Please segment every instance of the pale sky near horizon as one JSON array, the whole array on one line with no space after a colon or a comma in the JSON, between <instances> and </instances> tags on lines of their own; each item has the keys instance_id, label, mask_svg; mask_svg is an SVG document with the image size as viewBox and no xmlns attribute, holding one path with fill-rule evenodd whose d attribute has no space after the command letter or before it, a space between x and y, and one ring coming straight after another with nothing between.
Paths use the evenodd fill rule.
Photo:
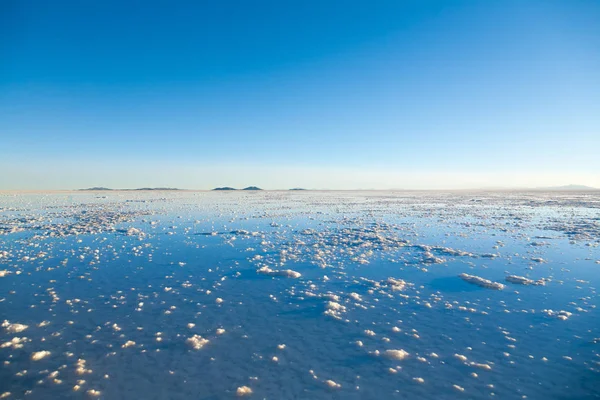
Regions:
<instances>
[{"instance_id":1,"label":"pale sky near horizon","mask_svg":"<svg viewBox=\"0 0 600 400\"><path fill-rule=\"evenodd\" d=\"M599 0L508 0L330 1L180 2L177 8L169 1L75 1L9 0L0 4L0 189L71 189L98 186L125 188L164 186L206 190L217 186L243 187L253 185L271 189L298 187L330 189L453 189L490 187L533 187L578 184L600 187L600 6Z\"/></svg>"}]
</instances>

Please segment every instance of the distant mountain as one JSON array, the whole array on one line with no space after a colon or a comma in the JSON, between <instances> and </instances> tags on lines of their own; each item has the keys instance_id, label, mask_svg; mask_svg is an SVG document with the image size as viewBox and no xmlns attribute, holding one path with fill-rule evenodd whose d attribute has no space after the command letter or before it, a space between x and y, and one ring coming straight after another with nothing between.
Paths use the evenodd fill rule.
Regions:
<instances>
[{"instance_id":1,"label":"distant mountain","mask_svg":"<svg viewBox=\"0 0 600 400\"><path fill-rule=\"evenodd\" d=\"M218 187L211 190L216 191L226 191L237 190L236 188L228 187Z\"/></svg>"},{"instance_id":2,"label":"distant mountain","mask_svg":"<svg viewBox=\"0 0 600 400\"><path fill-rule=\"evenodd\" d=\"M154 190L159 191L176 191L181 190L183 189L174 188L161 187L157 188L141 188L135 189L133 190L144 191L150 191Z\"/></svg>"},{"instance_id":3,"label":"distant mountain","mask_svg":"<svg viewBox=\"0 0 600 400\"><path fill-rule=\"evenodd\" d=\"M300 188L292 188L288 190L295 191L301 191L306 190L308 189Z\"/></svg>"},{"instance_id":4,"label":"distant mountain","mask_svg":"<svg viewBox=\"0 0 600 400\"><path fill-rule=\"evenodd\" d=\"M600 190L600 189L588 186L571 184L571 185L560 186L550 187L545 187L535 188L535 190L557 191L589 191Z\"/></svg>"},{"instance_id":5,"label":"distant mountain","mask_svg":"<svg viewBox=\"0 0 600 400\"><path fill-rule=\"evenodd\" d=\"M262 190L261 188L254 186L250 186L243 189L244 190Z\"/></svg>"},{"instance_id":6,"label":"distant mountain","mask_svg":"<svg viewBox=\"0 0 600 400\"><path fill-rule=\"evenodd\" d=\"M81 191L107 191L114 190L109 188L103 187L91 187L93 188L79 189Z\"/></svg>"}]
</instances>

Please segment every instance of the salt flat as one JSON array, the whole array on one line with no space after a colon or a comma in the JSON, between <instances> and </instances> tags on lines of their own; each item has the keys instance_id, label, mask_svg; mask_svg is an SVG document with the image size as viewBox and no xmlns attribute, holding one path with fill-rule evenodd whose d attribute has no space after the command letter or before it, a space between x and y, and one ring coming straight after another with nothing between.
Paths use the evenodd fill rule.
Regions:
<instances>
[{"instance_id":1,"label":"salt flat","mask_svg":"<svg viewBox=\"0 0 600 400\"><path fill-rule=\"evenodd\" d=\"M185 399L270 398L274 399L491 398L513 399L592 398L600 397L600 319L598 289L600 282L600 192L359 192L267 191L257 192L112 192L0 193L0 373L0 397L9 399L90 398L115 399Z\"/></svg>"}]
</instances>

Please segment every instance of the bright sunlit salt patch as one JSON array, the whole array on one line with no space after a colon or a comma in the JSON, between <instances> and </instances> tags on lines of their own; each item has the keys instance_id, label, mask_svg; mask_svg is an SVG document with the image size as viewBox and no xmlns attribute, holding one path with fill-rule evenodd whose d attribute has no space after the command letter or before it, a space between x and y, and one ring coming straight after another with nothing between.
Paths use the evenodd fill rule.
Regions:
<instances>
[{"instance_id":1,"label":"bright sunlit salt patch","mask_svg":"<svg viewBox=\"0 0 600 400\"><path fill-rule=\"evenodd\" d=\"M423 378L419 377L414 377L413 380L414 381L418 383L423 384L425 382Z\"/></svg>"},{"instance_id":2,"label":"bright sunlit salt patch","mask_svg":"<svg viewBox=\"0 0 600 400\"><path fill-rule=\"evenodd\" d=\"M93 389L91 389L87 391L87 394L92 397L99 397L101 394L101 392L97 390Z\"/></svg>"},{"instance_id":3,"label":"bright sunlit salt patch","mask_svg":"<svg viewBox=\"0 0 600 400\"><path fill-rule=\"evenodd\" d=\"M386 357L397 360L402 360L410 355L409 354L409 353L402 349L389 349L391 350L386 350L384 353Z\"/></svg>"},{"instance_id":4,"label":"bright sunlit salt patch","mask_svg":"<svg viewBox=\"0 0 600 400\"><path fill-rule=\"evenodd\" d=\"M186 343L190 346L195 350L201 350L205 345L209 343L209 340L201 337L201 336L196 334L186 340Z\"/></svg>"},{"instance_id":5,"label":"bright sunlit salt patch","mask_svg":"<svg viewBox=\"0 0 600 400\"><path fill-rule=\"evenodd\" d=\"M545 285L545 280L542 279L535 281L522 276L512 275L510 275L505 278L507 282L524 285L537 285L541 286Z\"/></svg>"},{"instance_id":6,"label":"bright sunlit salt patch","mask_svg":"<svg viewBox=\"0 0 600 400\"><path fill-rule=\"evenodd\" d=\"M555 311L547 309L545 309L541 311L549 316L554 317L558 319L565 320L572 316L572 313L564 310Z\"/></svg>"},{"instance_id":7,"label":"bright sunlit salt patch","mask_svg":"<svg viewBox=\"0 0 600 400\"><path fill-rule=\"evenodd\" d=\"M458 386L460 385L453 384L453 388L454 388L459 391L462 392L464 392L465 388L464 390L464 387Z\"/></svg>"},{"instance_id":8,"label":"bright sunlit salt patch","mask_svg":"<svg viewBox=\"0 0 600 400\"><path fill-rule=\"evenodd\" d=\"M23 347L26 342L30 341L31 340L25 337L13 337L11 340L1 344L0 348L8 348L19 349Z\"/></svg>"},{"instance_id":9,"label":"bright sunlit salt patch","mask_svg":"<svg viewBox=\"0 0 600 400\"><path fill-rule=\"evenodd\" d=\"M352 292L352 293L349 294L350 297L356 301L362 301L362 297L357 293Z\"/></svg>"},{"instance_id":10,"label":"bright sunlit salt patch","mask_svg":"<svg viewBox=\"0 0 600 400\"><path fill-rule=\"evenodd\" d=\"M218 298L214 301L218 304L219 304L223 303L223 299L222 298Z\"/></svg>"},{"instance_id":11,"label":"bright sunlit salt patch","mask_svg":"<svg viewBox=\"0 0 600 400\"><path fill-rule=\"evenodd\" d=\"M237 388L236 393L237 396L246 396L251 395L253 391L252 390L250 387L246 386L242 386Z\"/></svg>"},{"instance_id":12,"label":"bright sunlit salt patch","mask_svg":"<svg viewBox=\"0 0 600 400\"><path fill-rule=\"evenodd\" d=\"M87 374L92 373L92 370L86 368L86 360L82 359L78 359L75 365L76 367L75 372L79 375Z\"/></svg>"},{"instance_id":13,"label":"bright sunlit salt patch","mask_svg":"<svg viewBox=\"0 0 600 400\"><path fill-rule=\"evenodd\" d=\"M342 305L339 303L333 301L329 301L326 306L326 308L332 310L342 312L346 310L346 307Z\"/></svg>"},{"instance_id":14,"label":"bright sunlit salt patch","mask_svg":"<svg viewBox=\"0 0 600 400\"><path fill-rule=\"evenodd\" d=\"M49 351L44 350L40 351L32 353L31 358L32 361L38 361L42 359L51 355L51 352Z\"/></svg>"},{"instance_id":15,"label":"bright sunlit salt patch","mask_svg":"<svg viewBox=\"0 0 600 400\"><path fill-rule=\"evenodd\" d=\"M4 327L7 333L19 333L27 329L29 325L26 325L18 323L10 323L10 322L6 320L5 319L1 325L3 327Z\"/></svg>"},{"instance_id":16,"label":"bright sunlit salt patch","mask_svg":"<svg viewBox=\"0 0 600 400\"><path fill-rule=\"evenodd\" d=\"M0 270L0 278L3 277L5 277L11 273L11 271L5 270Z\"/></svg>"},{"instance_id":17,"label":"bright sunlit salt patch","mask_svg":"<svg viewBox=\"0 0 600 400\"><path fill-rule=\"evenodd\" d=\"M464 273L460 273L460 278L467 282L474 284L481 287L497 290L501 290L504 289L504 285L497 282L494 282L477 276L471 275Z\"/></svg>"},{"instance_id":18,"label":"bright sunlit salt patch","mask_svg":"<svg viewBox=\"0 0 600 400\"><path fill-rule=\"evenodd\" d=\"M221 335L225 333L226 331L226 330L222 328L218 328L216 331L216 332L217 335Z\"/></svg>"},{"instance_id":19,"label":"bright sunlit salt patch","mask_svg":"<svg viewBox=\"0 0 600 400\"><path fill-rule=\"evenodd\" d=\"M469 359L465 356L460 354L454 354L454 357L462 361L463 362L465 362Z\"/></svg>"},{"instance_id":20,"label":"bright sunlit salt patch","mask_svg":"<svg viewBox=\"0 0 600 400\"><path fill-rule=\"evenodd\" d=\"M426 251L423 255L423 260L421 260L425 263L432 264L436 264L443 263L446 261L445 260L436 256L432 253L428 251Z\"/></svg>"},{"instance_id":21,"label":"bright sunlit salt patch","mask_svg":"<svg viewBox=\"0 0 600 400\"><path fill-rule=\"evenodd\" d=\"M126 234L129 236L144 236L145 234L140 230L136 228L132 227L131 227L127 230Z\"/></svg>"},{"instance_id":22,"label":"bright sunlit salt patch","mask_svg":"<svg viewBox=\"0 0 600 400\"><path fill-rule=\"evenodd\" d=\"M341 388L341 385L332 380L327 380L326 379L325 384L331 388Z\"/></svg>"},{"instance_id":23,"label":"bright sunlit salt patch","mask_svg":"<svg viewBox=\"0 0 600 400\"><path fill-rule=\"evenodd\" d=\"M390 277L386 280L386 282L390 287L392 290L396 291L400 291L404 290L407 284L404 280L400 279L397 279Z\"/></svg>"},{"instance_id":24,"label":"bright sunlit salt patch","mask_svg":"<svg viewBox=\"0 0 600 400\"><path fill-rule=\"evenodd\" d=\"M121 348L126 348L131 347L136 345L136 342L134 341L129 340L121 346L123 347Z\"/></svg>"},{"instance_id":25,"label":"bright sunlit salt patch","mask_svg":"<svg viewBox=\"0 0 600 400\"><path fill-rule=\"evenodd\" d=\"M471 365L470 366L486 370L491 370L492 368L489 364L481 363L471 362L467 365Z\"/></svg>"},{"instance_id":26,"label":"bright sunlit salt patch","mask_svg":"<svg viewBox=\"0 0 600 400\"><path fill-rule=\"evenodd\" d=\"M293 278L298 278L302 276L299 272L291 270L292 269L280 270L274 270L266 266L265 266L258 269L256 273L272 276L279 276Z\"/></svg>"}]
</instances>

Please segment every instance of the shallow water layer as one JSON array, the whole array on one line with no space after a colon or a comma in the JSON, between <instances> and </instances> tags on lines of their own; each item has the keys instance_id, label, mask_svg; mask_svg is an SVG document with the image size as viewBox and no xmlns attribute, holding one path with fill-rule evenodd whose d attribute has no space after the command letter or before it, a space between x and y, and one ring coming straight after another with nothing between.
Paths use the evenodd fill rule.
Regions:
<instances>
[{"instance_id":1,"label":"shallow water layer","mask_svg":"<svg viewBox=\"0 0 600 400\"><path fill-rule=\"evenodd\" d=\"M114 399L223 399L240 397L280 399L485 398L519 399L600 398L600 318L597 289L600 281L600 193L589 193L279 192L112 192L104 193L0 194L0 358L0 397L11 399L91 398Z\"/></svg>"}]
</instances>

